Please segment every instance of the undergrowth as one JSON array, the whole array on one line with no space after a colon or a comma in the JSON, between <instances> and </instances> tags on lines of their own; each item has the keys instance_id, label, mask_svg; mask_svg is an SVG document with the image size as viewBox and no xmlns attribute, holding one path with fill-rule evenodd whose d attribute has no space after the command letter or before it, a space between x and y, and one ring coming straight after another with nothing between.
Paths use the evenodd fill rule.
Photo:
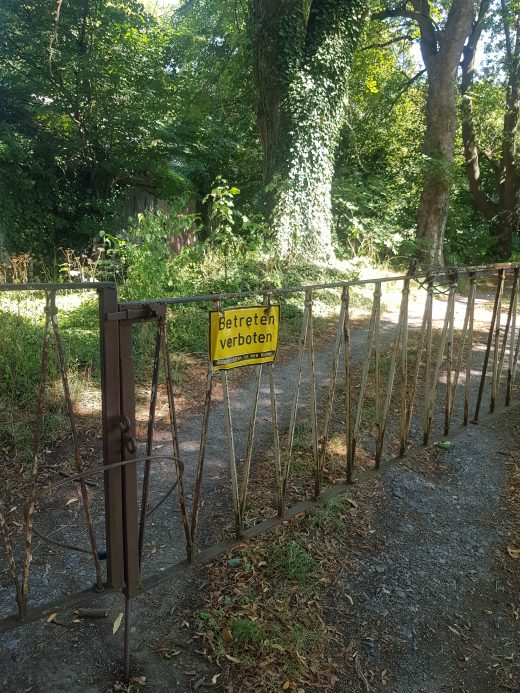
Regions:
<instances>
[{"instance_id":1,"label":"undergrowth","mask_svg":"<svg viewBox=\"0 0 520 693\"><path fill-rule=\"evenodd\" d=\"M267 251L257 248L250 249L241 242L233 249L204 242L187 248L171 258L159 223L148 220L145 225L146 234L127 238L105 255L111 258L112 272L117 280L120 301L255 290L261 293L240 303L259 303L263 289L351 279L356 276L357 271L345 265L328 267L307 262L280 266ZM43 335L45 297L43 292L0 292L0 461L7 467L22 468L31 458ZM59 323L74 403L86 417L85 426L99 426L100 402L99 335L98 301L95 292L76 292L58 294ZM215 309L213 301L182 305L168 312L168 335L176 384L183 384L193 364L206 364L208 309ZM67 434L68 425L52 339L45 401L46 411L42 442L45 447L51 445ZM138 388L150 387L155 331L153 324L141 324L134 329L134 361ZM291 343L299 333L303 309L303 298L301 294L281 294L282 316L280 339L281 343ZM338 308L338 292L321 292L317 297L315 308L317 332L324 327ZM107 264L89 262L80 275L83 280L107 279ZM73 262L76 274L82 262L67 252L67 264ZM71 270L56 278L70 279ZM93 267L98 268L99 276L90 276Z\"/></svg>"},{"instance_id":2,"label":"undergrowth","mask_svg":"<svg viewBox=\"0 0 520 693\"><path fill-rule=\"evenodd\" d=\"M238 684L238 690L255 690L267 693L283 690L309 690L326 689L336 681L337 666L330 658L330 646L335 636L327 624L326 611L326 593L343 569L340 548L348 533L363 536L369 524L366 507L340 496L330 500L306 517L292 523L282 525L271 533L232 551L226 557L210 566L209 579L212 589L201 610L196 612L196 632L193 638L202 640L204 656L212 663L227 670L228 679ZM345 566L350 559L344 555Z\"/></svg>"}]
</instances>

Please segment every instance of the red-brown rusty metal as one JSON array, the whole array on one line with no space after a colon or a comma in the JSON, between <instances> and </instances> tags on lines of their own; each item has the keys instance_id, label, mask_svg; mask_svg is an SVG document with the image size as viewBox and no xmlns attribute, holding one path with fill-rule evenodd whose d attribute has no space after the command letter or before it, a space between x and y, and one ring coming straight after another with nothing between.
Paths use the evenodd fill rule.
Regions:
<instances>
[{"instance_id":1,"label":"red-brown rusty metal","mask_svg":"<svg viewBox=\"0 0 520 693\"><path fill-rule=\"evenodd\" d=\"M483 390L493 343L492 397L496 398L501 386L501 372L508 357L507 393L511 393L518 359L518 338L516 325L518 265L500 265L493 268L462 269L458 274L470 277L471 285L456 363L452 358L456 278L451 270L424 278L410 275L271 291L272 295L302 292L305 298L295 391L289 426L289 451L293 441L303 363L306 356L309 381L309 399L305 402L312 430L315 494L322 501L349 488L344 483L323 490L322 484L327 442L330 432L342 344L345 370L345 435L347 451L346 476L348 484L354 481L354 458L360 437L367 383L370 376L374 348L376 365L381 365L381 346L384 338L380 332L381 290L383 283L399 280L403 282L401 309L391 346L390 370L383 399L379 368L375 374L378 431L376 449L377 464L383 464L384 439L392 401L400 402L400 417L393 430L398 428L401 455L406 448L421 371L425 377L425 433L433 435L432 418L441 371L446 364L445 424L450 424L461 368L466 365L464 412L469 408L469 381L471 377L473 319L476 279L497 272L502 285L514 275L506 325L501 327L500 313L501 293L497 292L480 385ZM96 470L76 474L47 489L51 493L63 483L83 484L87 477L97 472L105 477L108 574L106 593L122 588L128 599L160 583L166 576L187 568L189 560L193 561L214 375L210 369L206 391L193 505L191 516L187 512L174 401L171 366L165 326L158 315L166 305L207 301L208 297L178 298L118 305L115 287L99 285L102 367L104 464ZM160 500L156 508L177 488L187 546L188 562L181 562L141 582L140 566L146 518L153 511L148 508L151 463L160 458L173 460L176 471L175 483ZM250 528L243 528L261 374L258 368L246 448L246 462L240 488L237 476L234 488L239 516L239 539L247 539L315 506L315 501L308 500L285 509L286 488L290 467L290 455L282 459L277 443L280 426L278 418L273 366L268 372L278 497L276 515ZM318 401L314 363L312 292L324 288L342 288L340 316L325 409ZM143 457L138 457L135 439L135 386L133 374L132 325L137 320L156 320L159 327L156 340L147 441ZM351 286L373 284L375 289L365 354L361 366L361 382L355 418L352 422L352 377L356 370L350 343L351 318L349 300ZM159 370L158 352L163 355L167 389L173 452L171 456L153 456L153 429ZM415 279L428 288L418 347L408 345L408 287ZM439 347L432 369L433 292L449 293ZM216 556L238 540L232 540L197 554L197 562ZM143 463L143 484L140 523L137 496L137 467ZM7 547L10 541L9 530L0 499L0 529ZM417 353L413 374L408 382L408 357L414 347ZM81 603L89 598L88 592L68 596L67 603ZM15 553L11 551L12 561L8 558L8 569L17 579ZM235 298L266 294L264 290L228 295ZM30 609L31 618L45 614L45 608ZM317 418L323 411L324 417L318 442ZM125 666L128 670L129 642L126 638ZM22 584L18 580L20 602L24 599ZM62 382L65 365L63 360L59 365ZM36 488L30 495L35 503L38 494ZM356 482L367 475L357 472ZM401 377L398 385L395 381L398 369ZM223 300L224 295L211 300Z\"/></svg>"},{"instance_id":2,"label":"red-brown rusty metal","mask_svg":"<svg viewBox=\"0 0 520 693\"><path fill-rule=\"evenodd\" d=\"M488 336L482 369L475 411L473 418L473 423L478 423L480 410L486 378L487 370L494 333L497 322L497 318L502 295L504 278L504 270L499 268L498 273L496 291L492 315L489 329Z\"/></svg>"},{"instance_id":3,"label":"red-brown rusty metal","mask_svg":"<svg viewBox=\"0 0 520 693\"><path fill-rule=\"evenodd\" d=\"M345 315L343 326L344 359L345 381L345 433L346 455L346 484L352 484L353 466L354 461L352 455L353 448L352 443L352 394L351 371L350 336L350 292L349 287L344 287L342 294L342 302L344 303Z\"/></svg>"},{"instance_id":4,"label":"red-brown rusty metal","mask_svg":"<svg viewBox=\"0 0 520 693\"><path fill-rule=\"evenodd\" d=\"M512 385L514 377L515 355L516 329L516 323L518 300L519 268L515 268L514 275L514 279L516 287L514 298L512 315L511 332L509 353L507 377L506 394L505 405L509 406L511 397Z\"/></svg>"},{"instance_id":5,"label":"red-brown rusty metal","mask_svg":"<svg viewBox=\"0 0 520 693\"><path fill-rule=\"evenodd\" d=\"M190 524L186 503L186 497L183 476L183 466L180 461L181 457L173 388L173 375L169 350L166 324L162 323L162 343L165 368L166 385L168 401L170 429L175 459L176 459L175 467L180 511L185 535L187 556L192 556L192 542Z\"/></svg>"},{"instance_id":6,"label":"red-brown rusty metal","mask_svg":"<svg viewBox=\"0 0 520 693\"><path fill-rule=\"evenodd\" d=\"M188 558L189 562L193 562L195 558L194 552L196 547L197 529L200 506L201 491L204 467L209 421L209 417L212 397L213 379L213 373L211 367L208 372L203 415L199 448L199 453L196 477L190 530L191 538L190 552Z\"/></svg>"},{"instance_id":7,"label":"red-brown rusty metal","mask_svg":"<svg viewBox=\"0 0 520 693\"><path fill-rule=\"evenodd\" d=\"M370 321L368 327L368 333L360 387L356 410L356 414L351 439L351 451L350 453L352 469L355 463L356 449L361 425L365 395L371 358L373 350L375 327L379 320L381 293L381 282L378 280L373 282L375 286L373 296L373 300Z\"/></svg>"},{"instance_id":8,"label":"red-brown rusty metal","mask_svg":"<svg viewBox=\"0 0 520 693\"><path fill-rule=\"evenodd\" d=\"M119 355L119 322L108 321L108 316L118 310L117 292L115 287L108 286L101 289L99 293L100 359L102 406L103 456L103 465L106 469L104 476L106 549L107 555L107 584L109 588L121 589L124 584L124 561L122 495L122 483L121 468L109 466L122 461L122 443L120 426L121 416L121 379Z\"/></svg>"},{"instance_id":9,"label":"red-brown rusty metal","mask_svg":"<svg viewBox=\"0 0 520 693\"><path fill-rule=\"evenodd\" d=\"M164 320L164 318L159 318L157 324L151 387L149 413L147 427L146 454L147 458L151 458L152 454L157 400L158 391L160 362L162 347L162 330L160 320ZM141 503L138 544L140 565L142 562L145 530L148 513L148 505L151 465L150 459L148 459L144 467L141 497Z\"/></svg>"},{"instance_id":10,"label":"red-brown rusty metal","mask_svg":"<svg viewBox=\"0 0 520 693\"><path fill-rule=\"evenodd\" d=\"M513 317L514 313L516 318L517 299L518 279L518 268L517 268L512 279L511 291L509 299L508 311L501 349L498 363L497 386L497 391L501 380L501 379L509 335L511 330L512 337L510 347L510 354L512 354L514 350L514 333L516 322Z\"/></svg>"},{"instance_id":11,"label":"red-brown rusty metal","mask_svg":"<svg viewBox=\"0 0 520 693\"><path fill-rule=\"evenodd\" d=\"M49 343L51 327L52 311L52 292L46 292L45 320L38 392L36 408L36 416L34 430L32 464L29 485L29 492L24 512L24 548L21 590L20 617L24 618L26 614L29 595L29 582L30 566L32 559L32 529L37 490L37 481L39 469L42 427L44 415L44 405L49 353Z\"/></svg>"},{"instance_id":12,"label":"red-brown rusty metal","mask_svg":"<svg viewBox=\"0 0 520 693\"><path fill-rule=\"evenodd\" d=\"M51 297L51 319L65 401L70 424L76 470L80 474L84 471L75 414L71 396L65 360L59 327L55 300L56 296L52 292ZM90 500L86 484L84 479L80 479L79 483L87 528L96 575L96 589L100 592L103 588L103 576L95 532Z\"/></svg>"}]
</instances>

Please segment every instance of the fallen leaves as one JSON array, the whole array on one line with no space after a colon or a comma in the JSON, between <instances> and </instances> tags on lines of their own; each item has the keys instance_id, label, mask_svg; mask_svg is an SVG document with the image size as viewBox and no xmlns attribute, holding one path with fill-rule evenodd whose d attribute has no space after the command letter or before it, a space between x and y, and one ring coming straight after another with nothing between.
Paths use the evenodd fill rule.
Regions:
<instances>
[{"instance_id":1,"label":"fallen leaves","mask_svg":"<svg viewBox=\"0 0 520 693\"><path fill-rule=\"evenodd\" d=\"M120 612L114 621L113 626L113 635L115 635L119 629L121 625L123 619L124 613Z\"/></svg>"}]
</instances>

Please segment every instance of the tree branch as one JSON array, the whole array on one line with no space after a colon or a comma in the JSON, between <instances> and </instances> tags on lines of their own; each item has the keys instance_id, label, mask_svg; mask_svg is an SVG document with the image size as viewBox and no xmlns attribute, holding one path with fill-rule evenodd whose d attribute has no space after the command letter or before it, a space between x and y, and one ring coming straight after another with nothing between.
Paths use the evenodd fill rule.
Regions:
<instances>
[{"instance_id":1,"label":"tree branch","mask_svg":"<svg viewBox=\"0 0 520 693\"><path fill-rule=\"evenodd\" d=\"M390 103L388 108L386 112L380 122L387 118L401 97L420 77L426 73L426 67L418 72L413 76L406 81L398 90L395 96Z\"/></svg>"},{"instance_id":2,"label":"tree branch","mask_svg":"<svg viewBox=\"0 0 520 693\"><path fill-rule=\"evenodd\" d=\"M402 41L407 41L412 42L415 40L412 34L405 34L407 35L402 35L393 38L385 42L378 43L374 43L367 46L363 46L360 50L366 51L372 49L379 49L384 48L388 46Z\"/></svg>"}]
</instances>

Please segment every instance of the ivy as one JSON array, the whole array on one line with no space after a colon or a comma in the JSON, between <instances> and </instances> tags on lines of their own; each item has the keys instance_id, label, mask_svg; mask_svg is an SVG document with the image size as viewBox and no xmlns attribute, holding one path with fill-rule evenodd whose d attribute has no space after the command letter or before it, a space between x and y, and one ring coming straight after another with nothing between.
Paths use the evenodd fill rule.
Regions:
<instances>
[{"instance_id":1,"label":"ivy","mask_svg":"<svg viewBox=\"0 0 520 693\"><path fill-rule=\"evenodd\" d=\"M364 25L367 5L363 0L313 0L310 5L307 18L302 14L302 2L286 2L276 38L269 50L281 53L285 67L285 92L280 102L287 131L282 134L286 145L280 169L274 172L284 180L284 185L277 188L271 224L281 255L298 253L327 255L332 249L331 232L331 190L336 149L346 112L349 73L355 48ZM294 31L295 26L305 25L305 32Z\"/></svg>"}]
</instances>

